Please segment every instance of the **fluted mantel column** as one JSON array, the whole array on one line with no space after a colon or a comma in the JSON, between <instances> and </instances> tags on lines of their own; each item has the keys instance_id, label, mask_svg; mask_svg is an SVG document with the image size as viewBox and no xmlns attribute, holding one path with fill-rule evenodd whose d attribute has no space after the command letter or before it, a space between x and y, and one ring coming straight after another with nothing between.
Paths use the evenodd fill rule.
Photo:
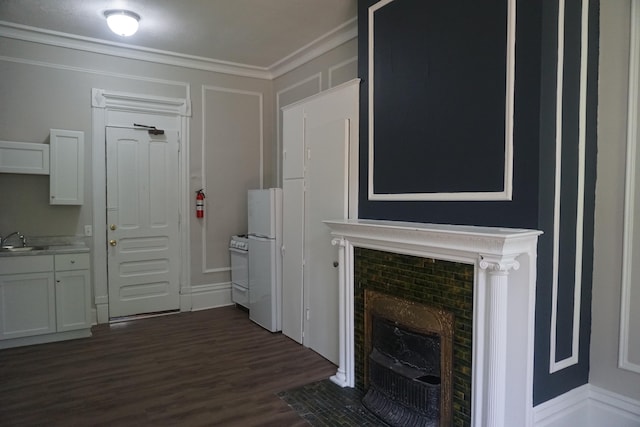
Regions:
<instances>
[{"instance_id":1,"label":"fluted mantel column","mask_svg":"<svg viewBox=\"0 0 640 427\"><path fill-rule=\"evenodd\" d=\"M337 238L332 240L332 245L337 245L339 249L339 350L339 365L336 374L329 379L335 383L342 387L354 387L354 332L353 309L354 292L353 279L353 247L345 238Z\"/></svg>"},{"instance_id":2,"label":"fluted mantel column","mask_svg":"<svg viewBox=\"0 0 640 427\"><path fill-rule=\"evenodd\" d=\"M507 330L508 318L507 314L508 304L508 277L510 269L516 270L520 269L520 263L515 259L517 255L499 256L481 255L479 259L479 267L488 273L487 287L488 329L487 334L488 342L487 357L488 367L486 387L486 426L505 427L505 417L506 386Z\"/></svg>"}]
</instances>

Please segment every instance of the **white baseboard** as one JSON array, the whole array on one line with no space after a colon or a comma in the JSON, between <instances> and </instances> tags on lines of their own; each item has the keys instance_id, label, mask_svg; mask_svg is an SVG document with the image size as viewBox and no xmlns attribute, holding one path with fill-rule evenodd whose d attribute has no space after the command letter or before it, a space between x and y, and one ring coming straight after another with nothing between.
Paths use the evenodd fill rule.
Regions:
<instances>
[{"instance_id":1,"label":"white baseboard","mask_svg":"<svg viewBox=\"0 0 640 427\"><path fill-rule=\"evenodd\" d=\"M191 291L192 311L202 310L231 305L233 304L231 297L231 282L222 283L203 285L195 285L191 286Z\"/></svg>"},{"instance_id":2,"label":"white baseboard","mask_svg":"<svg viewBox=\"0 0 640 427\"><path fill-rule=\"evenodd\" d=\"M534 427L572 427L576 426L587 427L640 427L640 402L590 384L586 384L534 408Z\"/></svg>"}]
</instances>

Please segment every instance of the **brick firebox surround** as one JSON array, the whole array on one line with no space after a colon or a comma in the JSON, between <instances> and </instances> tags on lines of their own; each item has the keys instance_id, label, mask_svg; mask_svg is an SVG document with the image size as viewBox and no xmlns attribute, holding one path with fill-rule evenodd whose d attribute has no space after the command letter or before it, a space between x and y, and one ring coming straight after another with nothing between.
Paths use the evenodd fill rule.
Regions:
<instances>
[{"instance_id":1,"label":"brick firebox surround","mask_svg":"<svg viewBox=\"0 0 640 427\"><path fill-rule=\"evenodd\" d=\"M473 310L473 266L465 264L355 247L354 266L355 285L354 308L355 387L364 391L364 369L367 352L364 346L365 339L364 300L365 289L401 298L451 312L454 317L453 350L453 375L452 400L453 426L467 426L471 424L472 344Z\"/></svg>"}]
</instances>

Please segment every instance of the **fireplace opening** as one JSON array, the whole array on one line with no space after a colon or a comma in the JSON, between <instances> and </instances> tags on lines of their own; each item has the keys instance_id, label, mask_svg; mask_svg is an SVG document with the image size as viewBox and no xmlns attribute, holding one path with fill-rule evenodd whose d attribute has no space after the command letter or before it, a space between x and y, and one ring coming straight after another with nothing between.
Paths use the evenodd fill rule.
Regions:
<instances>
[{"instance_id":1,"label":"fireplace opening","mask_svg":"<svg viewBox=\"0 0 640 427\"><path fill-rule=\"evenodd\" d=\"M404 299L365 289L365 378L366 393L362 403L373 413L391 426L448 426L451 422L451 404L453 315L449 312Z\"/></svg>"}]
</instances>

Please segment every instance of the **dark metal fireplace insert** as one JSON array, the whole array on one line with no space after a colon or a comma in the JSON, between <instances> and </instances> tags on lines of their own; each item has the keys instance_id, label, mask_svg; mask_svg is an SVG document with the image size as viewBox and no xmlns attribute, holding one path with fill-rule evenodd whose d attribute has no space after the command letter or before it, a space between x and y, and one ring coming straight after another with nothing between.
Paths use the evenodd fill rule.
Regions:
<instances>
[{"instance_id":1,"label":"dark metal fireplace insert","mask_svg":"<svg viewBox=\"0 0 640 427\"><path fill-rule=\"evenodd\" d=\"M442 427L451 425L453 315L449 312L418 303L365 289L365 386L368 388L362 404L391 426Z\"/></svg>"}]
</instances>

